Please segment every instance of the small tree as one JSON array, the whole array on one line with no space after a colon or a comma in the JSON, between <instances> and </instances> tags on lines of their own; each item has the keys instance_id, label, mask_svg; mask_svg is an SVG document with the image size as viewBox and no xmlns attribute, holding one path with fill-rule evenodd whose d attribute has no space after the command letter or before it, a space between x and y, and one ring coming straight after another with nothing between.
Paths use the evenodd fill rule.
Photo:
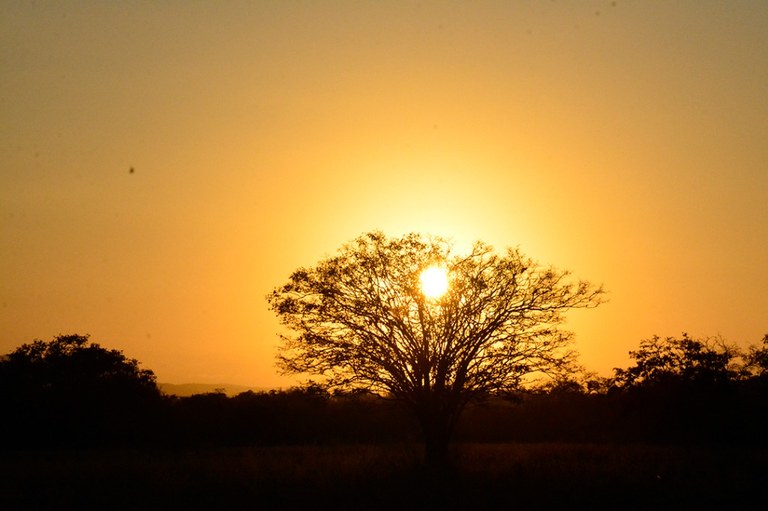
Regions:
<instances>
[{"instance_id":1,"label":"small tree","mask_svg":"<svg viewBox=\"0 0 768 511\"><path fill-rule=\"evenodd\" d=\"M138 360L126 358L121 351L105 349L96 343L90 342L88 335L58 335L50 342L36 340L29 344L24 344L0 359L0 365L6 384L23 387L31 391L77 391L82 392L88 389L94 391L115 391L137 393L157 393L155 374L150 370L140 369Z\"/></svg>"},{"instance_id":2,"label":"small tree","mask_svg":"<svg viewBox=\"0 0 768 511\"><path fill-rule=\"evenodd\" d=\"M745 357L745 373L750 376L762 379L768 379L768 333L763 337L761 346L750 345L747 353Z\"/></svg>"},{"instance_id":3,"label":"small tree","mask_svg":"<svg viewBox=\"0 0 768 511\"><path fill-rule=\"evenodd\" d=\"M102 439L108 440L119 432L138 428L148 404L157 403L160 396L152 370L140 369L138 360L126 358L121 351L105 349L82 335L59 335L49 342L38 340L22 345L0 359L0 405L13 419L2 426L20 438L28 438L36 442L93 442Z\"/></svg>"},{"instance_id":4,"label":"small tree","mask_svg":"<svg viewBox=\"0 0 768 511\"><path fill-rule=\"evenodd\" d=\"M616 384L622 387L630 387L678 383L704 385L727 383L738 378L742 371L735 361L740 355L739 350L718 339L697 340L690 338L686 332L680 339L669 337L662 339L657 336L641 341L638 350L629 352L630 357L635 360L635 365L626 369L614 368Z\"/></svg>"},{"instance_id":5,"label":"small tree","mask_svg":"<svg viewBox=\"0 0 768 511\"><path fill-rule=\"evenodd\" d=\"M293 335L284 335L277 362L284 373L308 373L320 375L329 388L364 388L389 395L405 403L419 420L423 432L428 462L443 461L454 426L465 404L493 392L518 390L525 376L534 373L556 375L571 371L575 354L567 348L572 335L557 328L564 320L563 314L570 309L596 307L601 301L602 289L585 282L568 282L568 272L541 267L513 248L498 256L490 246L477 241L468 255L453 255L449 241L414 234L390 239L379 232L371 232L342 247L336 256L323 260L314 267L297 269L286 284L275 289L268 297L270 306Z\"/></svg>"}]
</instances>

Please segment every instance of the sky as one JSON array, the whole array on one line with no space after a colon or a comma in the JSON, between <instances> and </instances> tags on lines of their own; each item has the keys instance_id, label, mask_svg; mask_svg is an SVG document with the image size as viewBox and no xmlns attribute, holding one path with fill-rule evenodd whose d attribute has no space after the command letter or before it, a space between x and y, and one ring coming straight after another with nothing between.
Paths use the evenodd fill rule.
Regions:
<instances>
[{"instance_id":1,"label":"sky","mask_svg":"<svg viewBox=\"0 0 768 511\"><path fill-rule=\"evenodd\" d=\"M119 349L155 372L161 383L229 383L268 387L288 386L294 381L277 374L274 363L280 328L264 297L300 266L311 266L360 234L377 229L394 236L412 232L446 236L460 248L480 239L499 249L515 247L542 264L570 270L575 278L605 285L609 302L595 309L570 313L565 328L574 331L583 366L602 375L629 364L628 351L650 336L720 337L741 346L759 343L768 329L768 3L759 1L500 1L16 2L0 0L0 354L29 341L70 333L88 334L102 346Z\"/></svg>"}]
</instances>

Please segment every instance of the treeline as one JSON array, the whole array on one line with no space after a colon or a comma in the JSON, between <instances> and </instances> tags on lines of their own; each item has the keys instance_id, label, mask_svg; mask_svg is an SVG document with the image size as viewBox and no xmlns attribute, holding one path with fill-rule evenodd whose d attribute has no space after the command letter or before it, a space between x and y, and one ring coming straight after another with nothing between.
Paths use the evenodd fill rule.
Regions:
<instances>
[{"instance_id":1,"label":"treeline","mask_svg":"<svg viewBox=\"0 0 768 511\"><path fill-rule=\"evenodd\" d=\"M679 338L653 338L641 341L639 348L629 353L634 364L627 368L616 368L611 378L583 375L529 392L520 392L503 403L496 399L494 407L477 406L465 413L458 434L466 439L482 441L492 440L610 442L715 443L765 443L768 424L768 334L764 337L761 344L742 350L719 339L694 339L684 334Z\"/></svg>"},{"instance_id":2,"label":"treeline","mask_svg":"<svg viewBox=\"0 0 768 511\"><path fill-rule=\"evenodd\" d=\"M395 403L372 394L359 393L331 395L316 386L260 393L246 392L231 398L218 392L182 397L162 394L152 371L140 368L137 360L126 358L119 350L107 350L82 335L62 335L47 343L40 340L25 344L0 359L0 441L5 449L68 447L135 446L181 447L215 445L274 445L340 442L374 442L408 441L416 438L410 420Z\"/></svg>"},{"instance_id":3,"label":"treeline","mask_svg":"<svg viewBox=\"0 0 768 511\"><path fill-rule=\"evenodd\" d=\"M420 441L418 424L394 401L366 392L330 393L315 385L273 392L246 392L230 398L218 392L182 397L164 395L158 390L154 374L116 350L105 350L84 336L70 335L23 345L0 360L0 433L5 450L60 447L148 446L163 447L410 442ZM580 375L548 386L488 397L466 409L457 427L455 440L477 442L641 442L691 444L764 443L768 419L768 335L761 345L741 351L718 340L697 340L684 335L680 339L655 337L641 342L638 350L630 352L633 366L616 370L611 378Z\"/></svg>"},{"instance_id":4,"label":"treeline","mask_svg":"<svg viewBox=\"0 0 768 511\"><path fill-rule=\"evenodd\" d=\"M648 388L587 394L572 391L543 393L520 393L517 402L495 400L486 405L474 405L462 416L456 438L465 441L492 442L505 441L532 442L643 443L684 444L713 444L766 443L765 431L768 426L768 387L757 389L739 385L728 389L714 389Z\"/></svg>"}]
</instances>

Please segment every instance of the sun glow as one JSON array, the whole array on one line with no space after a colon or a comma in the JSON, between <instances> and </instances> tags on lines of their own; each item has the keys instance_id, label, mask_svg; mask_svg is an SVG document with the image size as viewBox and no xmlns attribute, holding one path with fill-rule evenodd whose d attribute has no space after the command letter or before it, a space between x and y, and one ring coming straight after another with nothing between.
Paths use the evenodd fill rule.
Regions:
<instances>
[{"instance_id":1,"label":"sun glow","mask_svg":"<svg viewBox=\"0 0 768 511\"><path fill-rule=\"evenodd\" d=\"M447 271L443 268L435 266L431 266L423 271L420 276L422 291L426 297L434 299L441 297L448 289L448 278Z\"/></svg>"}]
</instances>

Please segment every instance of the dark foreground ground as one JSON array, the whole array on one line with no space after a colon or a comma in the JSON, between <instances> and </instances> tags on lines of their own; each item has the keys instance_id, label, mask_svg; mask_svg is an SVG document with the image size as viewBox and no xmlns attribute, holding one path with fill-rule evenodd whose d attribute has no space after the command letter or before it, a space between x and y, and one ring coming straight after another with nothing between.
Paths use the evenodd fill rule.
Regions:
<instances>
[{"instance_id":1,"label":"dark foreground ground","mask_svg":"<svg viewBox=\"0 0 768 511\"><path fill-rule=\"evenodd\" d=\"M452 467L441 471L427 469L420 461L420 447L413 445L340 445L159 450L137 449L74 451L18 452L0 455L0 509L134 509L139 510L264 509L488 509L765 509L768 486L768 452L767 448L731 447L557 444L461 444L454 449Z\"/></svg>"}]
</instances>

